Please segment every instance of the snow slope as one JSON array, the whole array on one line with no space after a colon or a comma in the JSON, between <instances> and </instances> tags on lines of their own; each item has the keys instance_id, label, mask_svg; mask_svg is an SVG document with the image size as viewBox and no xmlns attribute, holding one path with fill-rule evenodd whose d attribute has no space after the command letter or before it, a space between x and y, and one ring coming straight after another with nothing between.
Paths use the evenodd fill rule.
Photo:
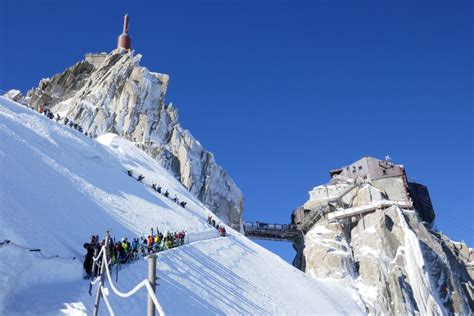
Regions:
<instances>
[{"instance_id":1,"label":"snow slope","mask_svg":"<svg viewBox=\"0 0 474 316\"><path fill-rule=\"evenodd\" d=\"M185 245L159 254L157 295L167 315L240 314L270 315L283 314L359 314L363 313L354 299L356 295L335 281L314 279L289 265L278 257L229 228L230 237L219 237L214 228L207 224L206 219L210 211L154 160L129 142L110 134L94 140L11 101L0 97L0 177L0 241L7 239L16 243L0 247L0 314L11 315L62 314L79 315L91 313L94 299L87 294L88 282L82 279L82 245L92 233L103 235L109 228L115 237L133 237L148 233L152 227L173 231L186 229L190 240ZM125 292L147 277L147 261L141 260L124 266L120 272L117 286ZM111 294L112 305L118 315L144 315L146 308L146 291L142 290L128 301ZM145 175L145 183L155 182L188 203L185 209L128 176L125 171L130 168ZM41 253L27 251L15 245L42 249ZM102 314L106 314L105 305L101 305Z\"/></svg>"}]
</instances>

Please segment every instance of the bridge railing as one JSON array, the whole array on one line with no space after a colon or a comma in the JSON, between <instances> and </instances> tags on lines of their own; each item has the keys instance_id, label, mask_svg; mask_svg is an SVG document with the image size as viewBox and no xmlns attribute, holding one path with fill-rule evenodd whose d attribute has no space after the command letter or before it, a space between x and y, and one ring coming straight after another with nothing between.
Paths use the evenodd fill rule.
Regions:
<instances>
[{"instance_id":1,"label":"bridge railing","mask_svg":"<svg viewBox=\"0 0 474 316\"><path fill-rule=\"evenodd\" d=\"M280 231L297 230L297 226L293 224L274 224L258 222L245 222L244 225L244 229L261 230L273 230Z\"/></svg>"}]
</instances>

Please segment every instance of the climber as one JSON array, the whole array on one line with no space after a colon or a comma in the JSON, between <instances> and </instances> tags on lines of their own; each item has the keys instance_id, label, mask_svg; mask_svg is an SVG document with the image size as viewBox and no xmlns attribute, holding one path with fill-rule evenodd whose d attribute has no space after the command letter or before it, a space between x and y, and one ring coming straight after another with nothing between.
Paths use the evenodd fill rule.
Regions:
<instances>
[{"instance_id":1,"label":"climber","mask_svg":"<svg viewBox=\"0 0 474 316\"><path fill-rule=\"evenodd\" d=\"M168 197L169 195L169 193L167 189L166 192L164 194L165 197Z\"/></svg>"},{"instance_id":2,"label":"climber","mask_svg":"<svg viewBox=\"0 0 474 316\"><path fill-rule=\"evenodd\" d=\"M209 213L208 218L208 222L211 226L212 222L212 217Z\"/></svg>"},{"instance_id":3,"label":"climber","mask_svg":"<svg viewBox=\"0 0 474 316\"><path fill-rule=\"evenodd\" d=\"M132 248L132 252L133 256L132 258L133 260L137 260L139 257L139 240L138 238L134 238L131 246Z\"/></svg>"},{"instance_id":4,"label":"climber","mask_svg":"<svg viewBox=\"0 0 474 316\"><path fill-rule=\"evenodd\" d=\"M137 181L141 181L140 182L145 178L143 175L139 175L137 179Z\"/></svg>"},{"instance_id":5,"label":"climber","mask_svg":"<svg viewBox=\"0 0 474 316\"><path fill-rule=\"evenodd\" d=\"M60 119L61 121L61 118L59 114L57 112L55 120L58 122Z\"/></svg>"},{"instance_id":6,"label":"climber","mask_svg":"<svg viewBox=\"0 0 474 316\"><path fill-rule=\"evenodd\" d=\"M127 172L128 176L132 177L133 175L133 173L131 169L128 169Z\"/></svg>"},{"instance_id":7,"label":"climber","mask_svg":"<svg viewBox=\"0 0 474 316\"><path fill-rule=\"evenodd\" d=\"M144 255L145 257L145 253L147 248L147 239L145 239L142 235L141 240L140 251L143 257Z\"/></svg>"},{"instance_id":8,"label":"climber","mask_svg":"<svg viewBox=\"0 0 474 316\"><path fill-rule=\"evenodd\" d=\"M152 185L153 190L155 190L156 192L157 188L155 183L154 182Z\"/></svg>"},{"instance_id":9,"label":"climber","mask_svg":"<svg viewBox=\"0 0 474 316\"><path fill-rule=\"evenodd\" d=\"M69 121L69 120L66 116L64 120L64 125L67 125Z\"/></svg>"},{"instance_id":10,"label":"climber","mask_svg":"<svg viewBox=\"0 0 474 316\"><path fill-rule=\"evenodd\" d=\"M212 220L211 223L212 221L212 226L216 227L216 222L213 218Z\"/></svg>"},{"instance_id":11,"label":"climber","mask_svg":"<svg viewBox=\"0 0 474 316\"><path fill-rule=\"evenodd\" d=\"M225 237L226 235L226 231L224 226L220 226L219 228L220 236Z\"/></svg>"},{"instance_id":12,"label":"climber","mask_svg":"<svg viewBox=\"0 0 474 316\"><path fill-rule=\"evenodd\" d=\"M183 202L178 203L184 208L185 208L185 207L187 203L188 202L181 201Z\"/></svg>"},{"instance_id":13,"label":"climber","mask_svg":"<svg viewBox=\"0 0 474 316\"><path fill-rule=\"evenodd\" d=\"M159 247L160 243L160 238L159 234L158 234L154 236L154 252L156 252L160 251Z\"/></svg>"},{"instance_id":14,"label":"climber","mask_svg":"<svg viewBox=\"0 0 474 316\"><path fill-rule=\"evenodd\" d=\"M153 243L154 241L152 236L150 235L148 235L147 243L148 245L148 253L152 252L153 247Z\"/></svg>"},{"instance_id":15,"label":"climber","mask_svg":"<svg viewBox=\"0 0 474 316\"><path fill-rule=\"evenodd\" d=\"M176 195L176 193L173 199L172 199L175 203L179 203L179 201Z\"/></svg>"},{"instance_id":16,"label":"climber","mask_svg":"<svg viewBox=\"0 0 474 316\"><path fill-rule=\"evenodd\" d=\"M83 247L87 250L87 251L83 265L83 266L85 270L86 274L83 278L88 279L90 278L92 274L93 260L95 245L95 243L93 239L92 240L93 235L91 238L91 242L89 243L84 243Z\"/></svg>"},{"instance_id":17,"label":"climber","mask_svg":"<svg viewBox=\"0 0 474 316\"><path fill-rule=\"evenodd\" d=\"M157 189L156 189L158 193L160 193L161 195L162 191L162 187L158 185Z\"/></svg>"},{"instance_id":18,"label":"climber","mask_svg":"<svg viewBox=\"0 0 474 316\"><path fill-rule=\"evenodd\" d=\"M39 109L39 113L44 113L44 106L42 105L40 105Z\"/></svg>"}]
</instances>

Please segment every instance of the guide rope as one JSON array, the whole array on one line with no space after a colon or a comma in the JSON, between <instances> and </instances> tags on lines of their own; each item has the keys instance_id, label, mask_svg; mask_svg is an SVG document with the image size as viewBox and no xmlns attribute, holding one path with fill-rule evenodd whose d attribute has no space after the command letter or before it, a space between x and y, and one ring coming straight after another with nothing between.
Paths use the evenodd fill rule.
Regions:
<instances>
[{"instance_id":1,"label":"guide rope","mask_svg":"<svg viewBox=\"0 0 474 316\"><path fill-rule=\"evenodd\" d=\"M46 256L42 251L40 248L32 248L21 245L11 241L11 240L6 239L2 242L0 242L0 247L9 246L13 246L22 250L37 253L44 259L49 260L53 259L70 260L75 260L78 258L76 257L66 257L58 255Z\"/></svg>"}]
</instances>

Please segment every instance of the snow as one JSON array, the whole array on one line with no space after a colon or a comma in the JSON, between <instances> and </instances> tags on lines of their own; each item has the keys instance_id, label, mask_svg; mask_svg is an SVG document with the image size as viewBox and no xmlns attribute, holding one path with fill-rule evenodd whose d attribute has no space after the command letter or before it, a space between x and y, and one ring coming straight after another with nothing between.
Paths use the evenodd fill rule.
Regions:
<instances>
[{"instance_id":1,"label":"snow","mask_svg":"<svg viewBox=\"0 0 474 316\"><path fill-rule=\"evenodd\" d=\"M425 263L420 245L420 241L415 234L409 227L401 211L398 207L397 210L401 227L404 231L405 255L405 267L409 281L412 286L414 295L418 304L423 304L422 306L418 306L419 310L426 311L426 315L443 315L444 313L441 307L443 305L439 297L439 293L432 292L432 289L437 288L431 285L436 283L436 280L432 280L429 273L429 264Z\"/></svg>"},{"instance_id":2,"label":"snow","mask_svg":"<svg viewBox=\"0 0 474 316\"><path fill-rule=\"evenodd\" d=\"M353 299L355 293L333 280L316 280L294 268L278 257L228 227L230 237L219 237L215 229L207 224L206 219L210 211L153 159L129 142L111 134L103 135L97 141L0 96L0 164L4 167L0 175L0 241L11 240L11 244L0 247L0 315L82 315L91 314L94 299L87 292L89 283L82 279L83 244L91 234L103 234L108 229L115 238L140 236L149 232L152 226L164 231L187 230L189 238L185 245L159 254L157 271L158 277L157 296L166 313L172 315L202 315L206 314L229 315L252 314L257 315L346 314L355 315L364 313ZM148 276L146 259L122 266L117 286L121 291L128 291ZM110 292L110 300L117 315L144 315L146 307L146 291L142 290L130 299L119 298ZM147 187L152 183L157 183L188 205L184 208ZM146 177L143 184L127 176L127 168ZM41 253L27 251L20 247L41 248ZM105 314L105 305L101 304L101 312Z\"/></svg>"}]
</instances>

